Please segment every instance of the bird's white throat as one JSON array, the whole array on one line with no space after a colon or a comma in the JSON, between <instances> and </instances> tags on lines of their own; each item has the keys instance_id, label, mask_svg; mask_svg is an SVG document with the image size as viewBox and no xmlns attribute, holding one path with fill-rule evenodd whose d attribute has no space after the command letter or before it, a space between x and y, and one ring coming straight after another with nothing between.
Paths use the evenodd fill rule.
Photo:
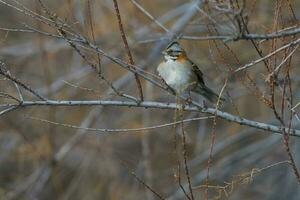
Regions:
<instances>
[{"instance_id":1,"label":"bird's white throat","mask_svg":"<svg viewBox=\"0 0 300 200\"><path fill-rule=\"evenodd\" d=\"M164 57L167 63L168 60L172 60L173 61L177 59L177 56L173 56L166 54Z\"/></svg>"}]
</instances>

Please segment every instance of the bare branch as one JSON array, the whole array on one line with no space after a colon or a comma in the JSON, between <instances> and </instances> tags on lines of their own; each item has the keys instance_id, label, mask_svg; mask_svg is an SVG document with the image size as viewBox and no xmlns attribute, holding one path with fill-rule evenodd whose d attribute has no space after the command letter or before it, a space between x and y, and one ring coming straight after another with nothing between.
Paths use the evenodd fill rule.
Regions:
<instances>
[{"instance_id":1,"label":"bare branch","mask_svg":"<svg viewBox=\"0 0 300 200\"><path fill-rule=\"evenodd\" d=\"M185 40L201 40L205 41L210 40L221 40L225 42L234 42L242 40L270 40L276 38L280 38L285 37L294 36L300 33L300 28L296 28L292 30L287 30L283 29L283 30L267 34L249 33L245 33L237 36L235 35L217 35L197 36L192 36L184 35L180 37L180 39ZM141 43L145 43L154 42L162 40L168 40L168 38L166 37L159 37L161 38L146 39L138 42Z\"/></svg>"},{"instance_id":2,"label":"bare branch","mask_svg":"<svg viewBox=\"0 0 300 200\"><path fill-rule=\"evenodd\" d=\"M99 100L81 101L72 101L49 100L45 101L25 101L22 103L22 107L43 106L89 106L98 105L107 106L138 107L145 108L168 109L179 109L180 107L178 104L172 103L155 102L151 101L146 101L139 103L134 102L130 101ZM218 110L214 108L202 108L202 109L197 106L185 106L183 110L190 111L201 112L203 113L216 115L218 117L224 119L228 121L237 123L241 125L245 125L251 127L274 133L282 134L282 130L288 131L288 128L286 127L277 126L263 123L246 119L238 116L233 115L229 113ZM300 130L296 129L290 129L290 135L300 137ZM15 106L14 104L10 106Z\"/></svg>"}]
</instances>

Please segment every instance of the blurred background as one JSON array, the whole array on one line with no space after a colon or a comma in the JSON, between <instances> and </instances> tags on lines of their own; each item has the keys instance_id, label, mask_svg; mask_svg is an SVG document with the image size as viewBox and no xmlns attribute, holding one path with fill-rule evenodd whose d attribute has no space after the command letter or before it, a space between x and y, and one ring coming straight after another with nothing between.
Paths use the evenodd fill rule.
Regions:
<instances>
[{"instance_id":1,"label":"blurred background","mask_svg":"<svg viewBox=\"0 0 300 200\"><path fill-rule=\"evenodd\" d=\"M65 125L73 125L81 127L116 129L149 127L174 122L175 110L150 109L112 106L73 106L67 107L37 106L19 109L1 116L0 125L0 199L46 199L160 199L147 186L166 199L187 199L178 182L180 176L182 186L188 191L188 183L184 167L184 158L182 151L186 150L188 166L195 199L290 199L299 199L300 187L289 163L282 136L219 119L214 124L212 119L202 119L185 123L186 147L182 146L181 128L170 126L134 132L103 132L69 127ZM270 85L267 78L271 70L276 68L293 49L289 49L267 59L268 70L263 61L244 72L232 73L235 69L260 58L251 40L234 40L241 31L259 34L271 33L287 28L299 28L300 1L266 0L244 1L232 1L146 0L118 0L122 21L135 64L150 73L156 74L156 67L163 59L161 52L174 36L182 36L179 41L190 57L201 69L208 86L219 92L227 82L224 93L227 99L221 110L249 119L275 125L281 125L264 98L271 99ZM66 41L44 33L58 34L57 30L35 17L31 17L28 13L42 15L55 21L58 17L69 25L72 30L86 38L108 54L129 62L122 40L114 7L113 0L43 0L46 9L36 0L0 0L0 59L8 65L10 73L30 86L47 98L55 100L125 100L113 92L111 88ZM89 49L79 47L90 62L100 65L102 75L121 92L138 97L138 90L132 73ZM284 63L277 76L278 80L275 91L275 103L280 113L282 94L281 87L289 67L293 98L286 104L283 116L288 125L290 110L300 101L299 78L300 51L295 48L290 63ZM175 97L141 78L145 101L175 102ZM299 33L289 37L254 41L264 56L278 48L298 38ZM15 84L0 76L0 92L18 97ZM297 166L300 167L300 138L290 137L291 150ZM185 119L207 116L197 112L183 112ZM231 40L208 40L208 36L228 36ZM33 95L23 90L24 100L38 100ZM0 101L2 106L16 101L1 96ZM208 160L211 154L212 158L208 183L206 181ZM292 122L292 128L300 128L295 115ZM174 147L174 138L177 134L177 151ZM193 97L202 103L202 97ZM181 169L178 174L178 161ZM214 149L210 155L212 143ZM45 122L37 119L50 120Z\"/></svg>"}]
</instances>

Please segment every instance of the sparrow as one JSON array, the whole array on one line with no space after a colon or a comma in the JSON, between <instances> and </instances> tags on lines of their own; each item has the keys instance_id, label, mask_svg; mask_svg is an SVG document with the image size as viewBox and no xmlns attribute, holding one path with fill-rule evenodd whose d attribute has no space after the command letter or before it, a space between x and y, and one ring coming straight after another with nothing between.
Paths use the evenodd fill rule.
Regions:
<instances>
[{"instance_id":1,"label":"sparrow","mask_svg":"<svg viewBox=\"0 0 300 200\"><path fill-rule=\"evenodd\" d=\"M179 95L189 95L190 99L190 92L194 92L204 97L212 103L216 103L220 96L212 90L206 86L203 78L203 74L196 64L191 61L187 56L185 50L181 47L179 43L175 41L168 45L166 49L162 52L165 60L158 65L157 70L160 77L164 80L167 85L171 88ZM224 98L220 98L221 101L224 101Z\"/></svg>"}]
</instances>

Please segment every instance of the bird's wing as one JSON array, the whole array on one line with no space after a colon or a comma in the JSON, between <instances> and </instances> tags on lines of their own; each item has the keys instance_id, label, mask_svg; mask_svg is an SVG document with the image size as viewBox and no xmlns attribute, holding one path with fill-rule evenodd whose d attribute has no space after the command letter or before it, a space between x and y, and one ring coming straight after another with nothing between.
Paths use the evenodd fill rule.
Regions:
<instances>
[{"instance_id":1,"label":"bird's wing","mask_svg":"<svg viewBox=\"0 0 300 200\"><path fill-rule=\"evenodd\" d=\"M203 74L199 68L193 61L189 60L190 64L191 62L193 72L196 74L197 78L199 83L205 85L203 78Z\"/></svg>"}]
</instances>

